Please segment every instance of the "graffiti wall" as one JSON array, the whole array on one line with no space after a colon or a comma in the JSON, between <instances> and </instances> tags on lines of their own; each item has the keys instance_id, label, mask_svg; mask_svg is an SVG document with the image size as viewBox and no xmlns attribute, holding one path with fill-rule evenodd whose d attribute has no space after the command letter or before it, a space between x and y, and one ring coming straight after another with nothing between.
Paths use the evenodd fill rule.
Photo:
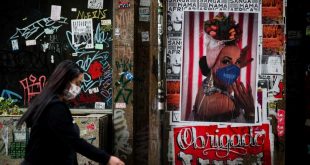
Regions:
<instances>
[{"instance_id":1,"label":"graffiti wall","mask_svg":"<svg viewBox=\"0 0 310 165\"><path fill-rule=\"evenodd\" d=\"M44 86L48 81L49 76L57 64L63 60L68 59L75 61L85 72L81 95L76 100L72 101L71 106L75 108L102 109L112 109L112 19L112 2L108 1L87 1L77 0L69 2L43 1L37 0L31 3L23 4L18 1L11 1L12 4L4 8L1 12L1 20L4 20L0 36L1 40L0 45L0 92L2 97L11 98L15 99L19 106L26 107L28 106L32 98L39 94ZM14 6L14 13L10 8Z\"/></svg>"},{"instance_id":2,"label":"graffiti wall","mask_svg":"<svg viewBox=\"0 0 310 165\"><path fill-rule=\"evenodd\" d=\"M284 77L285 51L285 43L284 2L280 0L273 1L269 0L230 1L196 0L189 1L167 0L167 32L166 69L167 109L170 113L170 122L171 128L168 160L174 164L250 164L254 162L258 164L284 163L278 158L284 155L284 148L278 147L284 145L285 125L285 110L283 98L285 86Z\"/></svg>"}]
</instances>

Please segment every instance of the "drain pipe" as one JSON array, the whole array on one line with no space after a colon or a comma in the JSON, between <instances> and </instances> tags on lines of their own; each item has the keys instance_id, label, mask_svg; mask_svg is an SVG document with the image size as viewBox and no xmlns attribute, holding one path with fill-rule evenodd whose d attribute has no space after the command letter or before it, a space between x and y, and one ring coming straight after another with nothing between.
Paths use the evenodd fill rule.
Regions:
<instances>
[{"instance_id":1,"label":"drain pipe","mask_svg":"<svg viewBox=\"0 0 310 165\"><path fill-rule=\"evenodd\" d=\"M164 110L165 108L165 100L164 83L163 68L164 53L163 42L163 5L161 0L158 0L158 110Z\"/></svg>"},{"instance_id":2,"label":"drain pipe","mask_svg":"<svg viewBox=\"0 0 310 165\"><path fill-rule=\"evenodd\" d=\"M159 112L160 118L160 132L161 136L160 143L160 159L161 165L165 164L164 163L164 149L163 142L165 138L164 137L164 121L165 103L164 78L163 70L164 68L164 56L163 35L163 4L162 0L158 0L157 18L158 20L158 84L157 99L158 97L157 107Z\"/></svg>"}]
</instances>

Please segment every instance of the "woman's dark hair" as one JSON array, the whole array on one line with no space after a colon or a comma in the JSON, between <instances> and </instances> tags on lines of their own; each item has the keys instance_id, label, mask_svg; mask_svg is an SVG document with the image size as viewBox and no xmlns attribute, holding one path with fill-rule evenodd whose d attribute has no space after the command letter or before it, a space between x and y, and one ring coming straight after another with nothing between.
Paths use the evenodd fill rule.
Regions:
<instances>
[{"instance_id":1,"label":"woman's dark hair","mask_svg":"<svg viewBox=\"0 0 310 165\"><path fill-rule=\"evenodd\" d=\"M58 65L50 76L48 80L41 93L34 98L31 102L28 108L28 109L22 116L19 120L16 127L20 127L25 121L27 125L27 127L31 127L34 123L36 123L42 113L47 106L52 100L55 96L59 95L63 95L63 92L68 85L71 81L79 76L83 71L77 64L69 60L65 60L58 64Z\"/></svg>"}]
</instances>

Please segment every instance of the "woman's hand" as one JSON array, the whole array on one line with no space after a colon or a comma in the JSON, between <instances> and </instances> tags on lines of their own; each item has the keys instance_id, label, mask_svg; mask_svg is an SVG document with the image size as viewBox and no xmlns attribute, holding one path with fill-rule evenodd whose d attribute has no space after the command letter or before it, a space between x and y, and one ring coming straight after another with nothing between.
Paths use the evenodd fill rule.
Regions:
<instances>
[{"instance_id":1,"label":"woman's hand","mask_svg":"<svg viewBox=\"0 0 310 165\"><path fill-rule=\"evenodd\" d=\"M234 93L236 107L240 107L240 108L244 109L246 119L254 122L255 112L255 107L254 100L252 95L252 91L250 86L248 86L248 90L247 91L242 82L238 83L239 82L235 82L231 87L231 88Z\"/></svg>"},{"instance_id":2,"label":"woman's hand","mask_svg":"<svg viewBox=\"0 0 310 165\"><path fill-rule=\"evenodd\" d=\"M111 156L107 165L125 165L125 163L118 158L114 156Z\"/></svg>"}]
</instances>

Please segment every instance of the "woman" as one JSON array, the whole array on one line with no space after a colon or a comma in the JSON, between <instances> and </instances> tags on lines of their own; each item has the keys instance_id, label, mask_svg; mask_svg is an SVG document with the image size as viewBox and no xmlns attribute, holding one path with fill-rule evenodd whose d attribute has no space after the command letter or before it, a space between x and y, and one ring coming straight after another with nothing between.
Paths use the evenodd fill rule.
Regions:
<instances>
[{"instance_id":1,"label":"woman","mask_svg":"<svg viewBox=\"0 0 310 165\"><path fill-rule=\"evenodd\" d=\"M67 103L78 95L81 89L80 86L83 80L83 71L76 63L66 60L59 64L49 78L47 83L42 92L33 99L28 109L20 119L17 125L19 127L26 121L27 127L31 127L30 138L26 147L26 151L25 158L22 164L28 165L69 165L78 164L76 153L77 152L93 160L103 164L114 165L125 165L118 157L111 156L103 150L97 148L86 141L79 136L79 129L73 119Z\"/></svg>"},{"instance_id":2,"label":"woman","mask_svg":"<svg viewBox=\"0 0 310 165\"><path fill-rule=\"evenodd\" d=\"M221 122L229 122L252 123L254 122L255 112L254 100L252 94L251 88L249 85L246 89L242 82L238 82L237 80L240 74L240 69L249 63L254 59L247 59L247 47L241 50L238 46L237 42L241 35L241 31L237 25L235 25L233 19L230 17L226 17L223 15L219 15L216 19L205 23L206 28L206 41L207 55L200 59L199 65L202 73L206 78L203 82L201 87L199 87L194 106L188 120L198 121ZM219 27L229 27L227 28L221 28L221 32ZM227 25L230 20L232 22Z\"/></svg>"}]
</instances>

